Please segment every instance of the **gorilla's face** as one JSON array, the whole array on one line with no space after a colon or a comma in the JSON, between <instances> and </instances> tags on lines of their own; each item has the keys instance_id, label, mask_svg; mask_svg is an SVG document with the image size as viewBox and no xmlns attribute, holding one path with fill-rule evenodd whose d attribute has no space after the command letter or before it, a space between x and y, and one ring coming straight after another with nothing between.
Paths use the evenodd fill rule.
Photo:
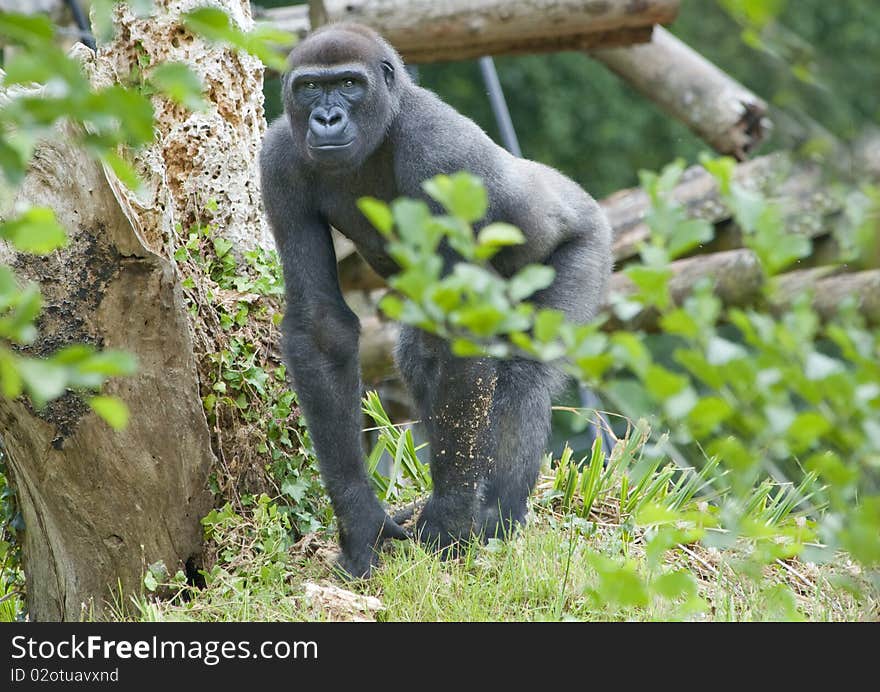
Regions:
<instances>
[{"instance_id":1,"label":"gorilla's face","mask_svg":"<svg viewBox=\"0 0 880 692\"><path fill-rule=\"evenodd\" d=\"M298 145L303 146L308 159L320 168L332 171L343 171L358 168L379 145L386 131L391 114L388 77L384 74L388 68L357 63L331 65L312 65L297 67L288 75L286 100L290 122Z\"/></svg>"}]
</instances>

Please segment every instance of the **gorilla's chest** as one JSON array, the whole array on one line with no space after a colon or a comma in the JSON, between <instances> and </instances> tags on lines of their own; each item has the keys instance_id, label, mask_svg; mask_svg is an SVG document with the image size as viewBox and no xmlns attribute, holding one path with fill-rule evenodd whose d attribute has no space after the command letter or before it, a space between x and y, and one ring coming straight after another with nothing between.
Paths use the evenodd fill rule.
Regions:
<instances>
[{"instance_id":1,"label":"gorilla's chest","mask_svg":"<svg viewBox=\"0 0 880 692\"><path fill-rule=\"evenodd\" d=\"M398 269L385 250L385 241L359 210L357 206L357 200L366 195L387 201L393 200L397 195L394 184L378 182L373 184L359 184L353 181L332 191L330 196L332 200L325 210L325 217L330 224L353 242L364 259L381 275L387 277Z\"/></svg>"}]
</instances>

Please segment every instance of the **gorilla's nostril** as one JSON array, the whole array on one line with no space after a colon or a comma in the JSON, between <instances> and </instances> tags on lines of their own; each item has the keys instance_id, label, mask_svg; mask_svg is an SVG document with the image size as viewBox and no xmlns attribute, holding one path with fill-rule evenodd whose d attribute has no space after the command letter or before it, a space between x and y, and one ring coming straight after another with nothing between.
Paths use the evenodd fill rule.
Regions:
<instances>
[{"instance_id":1,"label":"gorilla's nostril","mask_svg":"<svg viewBox=\"0 0 880 692\"><path fill-rule=\"evenodd\" d=\"M327 125L332 126L337 124L342 120L342 116L338 113L331 115L331 116Z\"/></svg>"}]
</instances>

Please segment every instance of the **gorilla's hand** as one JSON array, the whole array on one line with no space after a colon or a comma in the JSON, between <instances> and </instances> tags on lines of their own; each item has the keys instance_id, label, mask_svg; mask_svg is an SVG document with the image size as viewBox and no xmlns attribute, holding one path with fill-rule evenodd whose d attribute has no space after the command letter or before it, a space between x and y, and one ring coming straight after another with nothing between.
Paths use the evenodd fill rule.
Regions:
<instances>
[{"instance_id":1,"label":"gorilla's hand","mask_svg":"<svg viewBox=\"0 0 880 692\"><path fill-rule=\"evenodd\" d=\"M378 565L378 547L384 539L409 539L409 534L389 517L383 510L368 512L363 510L353 512L351 516L358 517L357 522L340 522L340 544L342 552L338 560L338 566L349 578L369 578L373 568Z\"/></svg>"}]
</instances>

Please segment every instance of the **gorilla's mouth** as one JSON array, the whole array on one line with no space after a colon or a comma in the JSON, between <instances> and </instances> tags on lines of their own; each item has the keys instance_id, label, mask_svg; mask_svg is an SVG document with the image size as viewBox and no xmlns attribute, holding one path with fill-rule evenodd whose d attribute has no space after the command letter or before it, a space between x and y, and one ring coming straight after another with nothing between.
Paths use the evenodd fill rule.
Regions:
<instances>
[{"instance_id":1,"label":"gorilla's mouth","mask_svg":"<svg viewBox=\"0 0 880 692\"><path fill-rule=\"evenodd\" d=\"M327 143L315 145L311 144L309 146L310 149L315 150L328 151L345 149L353 144L355 140L353 139L347 142L341 143Z\"/></svg>"}]
</instances>

